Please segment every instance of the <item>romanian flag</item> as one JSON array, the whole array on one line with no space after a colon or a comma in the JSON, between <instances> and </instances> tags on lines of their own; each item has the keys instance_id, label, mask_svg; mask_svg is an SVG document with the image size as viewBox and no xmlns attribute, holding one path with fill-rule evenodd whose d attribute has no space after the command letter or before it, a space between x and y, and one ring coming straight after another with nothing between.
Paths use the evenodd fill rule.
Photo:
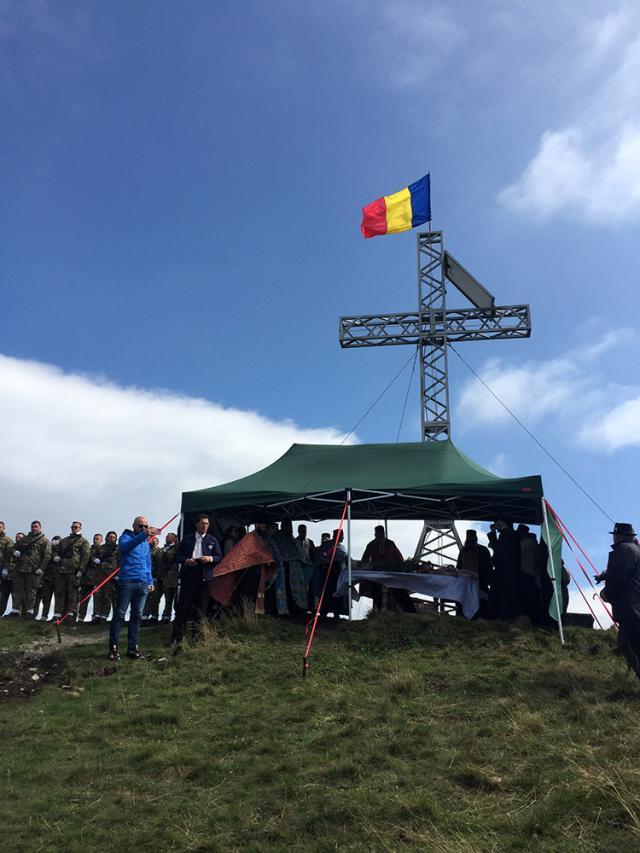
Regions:
<instances>
[{"instance_id":1,"label":"romanian flag","mask_svg":"<svg viewBox=\"0 0 640 853\"><path fill-rule=\"evenodd\" d=\"M382 197L362 208L363 216L361 226L361 231L364 237L368 238L388 233L393 233L405 231L429 221L431 217L430 196L430 175L428 174L396 193Z\"/></svg>"}]
</instances>

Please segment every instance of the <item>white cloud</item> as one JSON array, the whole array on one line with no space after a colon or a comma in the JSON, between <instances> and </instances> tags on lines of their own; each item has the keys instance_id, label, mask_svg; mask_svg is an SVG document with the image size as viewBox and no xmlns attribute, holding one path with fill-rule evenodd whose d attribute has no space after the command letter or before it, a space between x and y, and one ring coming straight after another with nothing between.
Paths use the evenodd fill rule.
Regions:
<instances>
[{"instance_id":1,"label":"white cloud","mask_svg":"<svg viewBox=\"0 0 640 853\"><path fill-rule=\"evenodd\" d=\"M640 395L634 398L613 406L607 411L601 411L594 420L583 427L579 436L583 444L596 446L600 445L610 453L625 447L640 446Z\"/></svg>"},{"instance_id":2,"label":"white cloud","mask_svg":"<svg viewBox=\"0 0 640 853\"><path fill-rule=\"evenodd\" d=\"M530 361L520 365L507 365L499 359L491 359L479 370L479 375L512 412L529 427L544 421L556 425L562 421L564 435L570 439L575 438L586 448L611 452L626 446L640 445L640 388L619 386L602 376L600 358L612 348L630 343L636 337L631 329L623 329L617 334L608 333L585 347L571 351L561 357L542 361ZM463 385L458 401L458 420L470 429L482 425L496 425L512 421L510 413L474 378ZM619 401L614 407L611 401Z\"/></svg>"},{"instance_id":3,"label":"white cloud","mask_svg":"<svg viewBox=\"0 0 640 853\"><path fill-rule=\"evenodd\" d=\"M342 437L335 429L303 429L288 421L274 422L254 412L225 408L215 403L162 391L121 387L105 379L63 372L54 366L0 356L0 398L4 407L0 425L0 444L3 449L0 471L0 515L11 533L25 529L33 518L41 518L48 535L67 532L71 521L76 517L85 522L85 533L128 527L135 513L147 513L157 525L164 522L179 509L182 491L221 483L250 473L274 461L294 442L338 443Z\"/></svg>"},{"instance_id":4,"label":"white cloud","mask_svg":"<svg viewBox=\"0 0 640 853\"><path fill-rule=\"evenodd\" d=\"M512 467L508 455L504 453L498 453L485 467L493 473L501 477L508 477L512 476Z\"/></svg>"},{"instance_id":5,"label":"white cloud","mask_svg":"<svg viewBox=\"0 0 640 853\"><path fill-rule=\"evenodd\" d=\"M587 24L583 36L585 47L578 60L586 93L578 106L579 111L566 126L547 130L542 134L536 153L519 178L499 194L499 200L507 207L519 213L547 218L562 212L599 224L635 219L640 213L640 91L637 84L640 74L640 15L637 8L629 4L597 21Z\"/></svg>"},{"instance_id":6,"label":"white cloud","mask_svg":"<svg viewBox=\"0 0 640 853\"><path fill-rule=\"evenodd\" d=\"M566 413L577 400L595 392L590 387L590 379L576 362L569 358L559 358L540 362L529 361L519 366L506 366L501 359L492 359L485 364L481 371L482 378L502 401L519 417L531 425L556 413ZM480 424L495 424L510 421L510 415L500 404L477 380L470 380L462 389L458 402L460 422L474 427Z\"/></svg>"},{"instance_id":7,"label":"white cloud","mask_svg":"<svg viewBox=\"0 0 640 853\"><path fill-rule=\"evenodd\" d=\"M441 4L419 0L386 0L378 6L370 4L365 8L368 17L374 9L378 11L369 40L371 51L375 58L375 67L381 69L390 84L400 89L411 89L427 81L441 67L443 62L464 40L465 34L447 7ZM370 68L371 57L366 61Z\"/></svg>"},{"instance_id":8,"label":"white cloud","mask_svg":"<svg viewBox=\"0 0 640 853\"><path fill-rule=\"evenodd\" d=\"M594 63L605 58L616 45L634 25L633 14L630 8L621 5L618 9L594 21L587 22L584 28L584 35L588 55Z\"/></svg>"}]
</instances>

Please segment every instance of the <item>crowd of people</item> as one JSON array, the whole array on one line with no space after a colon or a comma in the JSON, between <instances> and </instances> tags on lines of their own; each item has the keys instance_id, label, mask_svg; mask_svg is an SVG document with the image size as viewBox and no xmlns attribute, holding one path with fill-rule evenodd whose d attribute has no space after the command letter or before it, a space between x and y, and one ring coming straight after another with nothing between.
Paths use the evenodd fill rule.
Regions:
<instances>
[{"instance_id":1,"label":"crowd of people","mask_svg":"<svg viewBox=\"0 0 640 853\"><path fill-rule=\"evenodd\" d=\"M281 616L305 615L322 603L322 614L337 617L348 612L348 595L336 596L337 583L347 561L343 530L323 533L317 546L309 537L306 524L298 525L295 537L291 520L257 522L252 532L239 525L229 526L219 538L210 533L210 518L204 513L195 519L195 531L178 540L176 533L168 532L161 546L157 530L142 516L136 517L130 530L94 534L91 545L83 535L81 522L74 521L67 537L46 538L39 520L32 521L29 532L10 538L0 520L0 616L49 619L53 601L53 619L67 616L80 622L86 621L89 601L93 600L92 623L110 622L110 657L117 658L119 632L129 610L128 655L137 658L139 625L173 622L172 643L181 643L189 621L196 636L206 618L214 618L245 601L251 602L257 612ZM475 530L468 530L457 559L456 572L478 579L481 618L512 619L524 614L537 624L546 623L554 587L547 572L548 548L524 523L515 527L500 517L490 526L488 548L480 544ZM635 670L640 676L640 548L632 525L619 523L613 528L614 542L608 570L597 578L606 582L603 598L612 602L614 619L620 621L625 655L633 657ZM356 565L380 571L412 570L381 524ZM360 585L360 593L372 597L374 607L414 611L414 601L404 589L388 589L381 584ZM562 613L567 609L569 576L562 564Z\"/></svg>"},{"instance_id":2,"label":"crowd of people","mask_svg":"<svg viewBox=\"0 0 640 853\"><path fill-rule=\"evenodd\" d=\"M543 539L539 540L527 524L520 524L514 529L513 524L499 517L489 528L489 548L479 544L476 530L468 530L457 560L457 568L478 577L480 604L479 615L484 618L495 619L514 619L521 615L528 616L536 625L548 622L549 605L554 594L553 584L547 571L548 549ZM569 599L568 588L570 577L562 562L561 569L562 575L560 608L562 613L566 613Z\"/></svg>"},{"instance_id":3,"label":"crowd of people","mask_svg":"<svg viewBox=\"0 0 640 853\"><path fill-rule=\"evenodd\" d=\"M0 617L44 620L66 618L84 623L92 601L91 623L110 623L112 638L117 634L128 610L130 614L129 656L137 656L137 626L173 622L172 642L180 643L188 622L197 623L221 610L209 596L214 567L248 535L245 526L229 526L219 539L209 533L210 520L205 514L196 519L196 530L179 541L176 533L170 531L161 545L157 531L141 515L135 519L131 530L125 530L120 536L114 531L94 534L90 544L83 534L81 521L74 521L67 536L46 537L39 520L32 521L29 533L18 532L13 539L7 534L4 522L0 522ZM265 594L264 612L283 615L306 611L319 596L334 544L332 534L324 532L318 545L308 538L306 525L299 524L295 538L290 520L280 523L258 523L248 536L260 536L268 552L264 559L273 564L273 576ZM234 586L233 604L250 595L254 573L249 566ZM347 556L343 546L337 544L333 583ZM339 612L345 612L343 605L332 607ZM327 589L327 601L333 590Z\"/></svg>"},{"instance_id":4,"label":"crowd of people","mask_svg":"<svg viewBox=\"0 0 640 853\"><path fill-rule=\"evenodd\" d=\"M0 616L17 617L49 619L52 601L54 620L67 614L81 622L86 621L90 597L93 603L92 623L108 622L116 602L117 579L113 578L89 595L117 569L127 538L127 530L119 537L115 531L94 534L91 545L83 535L81 521L72 522L69 536L46 538L39 521L33 521L29 533L17 533L13 541L0 521ZM308 536L306 524L300 524L294 536L292 521L285 519L279 524L273 521L258 522L251 534L261 538L275 570L259 592L260 564L239 566L244 571L234 587L233 603L244 597L256 601L260 593L262 612L286 616L313 610L327 581L323 609L341 615L347 611L347 602L334 596L338 578L347 561L342 532L336 545L337 531L323 533L317 546ZM546 570L547 548L524 524L515 529L503 519L497 519L489 532L489 549L479 543L475 530L469 530L457 560L457 569L479 579L481 617L509 619L524 613L536 621L543 621L553 589ZM176 611L175 637L181 638L187 619L179 605L178 588L184 601L189 600L188 616L194 611L204 614L211 609L209 589L214 566L234 550L247 534L246 527L231 524L218 539L209 532L210 521L204 514L196 520L196 531L179 542L176 533L168 533L162 546L157 537L149 537L150 581L141 618L143 624L171 622ZM384 526L378 525L358 564L376 570L402 570L407 564L395 543L387 537ZM408 611L415 609L409 594L403 590L389 590L377 584L363 584L360 593L372 597L374 607L393 607ZM211 564L204 569L201 564L203 535ZM326 572L336 547L329 578ZM568 598L565 584L563 610ZM197 545L198 555L188 553Z\"/></svg>"}]
</instances>

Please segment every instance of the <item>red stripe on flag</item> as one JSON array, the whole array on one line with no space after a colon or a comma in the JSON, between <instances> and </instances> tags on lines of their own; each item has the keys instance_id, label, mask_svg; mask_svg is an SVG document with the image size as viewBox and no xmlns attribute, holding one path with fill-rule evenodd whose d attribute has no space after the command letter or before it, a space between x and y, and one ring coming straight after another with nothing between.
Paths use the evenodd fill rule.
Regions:
<instances>
[{"instance_id":1,"label":"red stripe on flag","mask_svg":"<svg viewBox=\"0 0 640 853\"><path fill-rule=\"evenodd\" d=\"M361 232L364 237L368 238L387 233L386 203L384 197L382 197L362 208L362 212L363 216L361 226Z\"/></svg>"}]
</instances>

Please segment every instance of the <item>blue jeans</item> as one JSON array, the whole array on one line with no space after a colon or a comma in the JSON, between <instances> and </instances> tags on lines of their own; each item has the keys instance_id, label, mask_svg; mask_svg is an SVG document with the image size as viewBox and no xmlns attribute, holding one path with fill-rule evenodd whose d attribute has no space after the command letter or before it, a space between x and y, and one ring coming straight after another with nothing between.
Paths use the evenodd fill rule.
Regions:
<instances>
[{"instance_id":1,"label":"blue jeans","mask_svg":"<svg viewBox=\"0 0 640 853\"><path fill-rule=\"evenodd\" d=\"M134 581L118 580L117 585L117 598L111 623L109 640L110 646L117 646L121 627L124 621L127 608L131 606L128 628L128 649L135 649L138 642L140 623L148 592L148 584L141 581Z\"/></svg>"}]
</instances>

